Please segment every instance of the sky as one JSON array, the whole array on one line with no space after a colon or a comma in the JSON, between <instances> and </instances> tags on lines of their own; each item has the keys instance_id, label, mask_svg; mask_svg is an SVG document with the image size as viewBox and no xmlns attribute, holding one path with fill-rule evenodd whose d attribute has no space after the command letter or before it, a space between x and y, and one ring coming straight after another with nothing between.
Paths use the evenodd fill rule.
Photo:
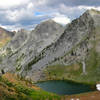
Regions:
<instances>
[{"instance_id":1,"label":"sky","mask_svg":"<svg viewBox=\"0 0 100 100\"><path fill-rule=\"evenodd\" d=\"M34 27L42 21L49 19L52 19L58 23L65 25L69 23L74 19L79 17L82 13L89 9L95 9L100 10L100 0L0 0L0 26L8 30L20 30L18 29L23 28L29 30L34 29Z\"/></svg>"}]
</instances>

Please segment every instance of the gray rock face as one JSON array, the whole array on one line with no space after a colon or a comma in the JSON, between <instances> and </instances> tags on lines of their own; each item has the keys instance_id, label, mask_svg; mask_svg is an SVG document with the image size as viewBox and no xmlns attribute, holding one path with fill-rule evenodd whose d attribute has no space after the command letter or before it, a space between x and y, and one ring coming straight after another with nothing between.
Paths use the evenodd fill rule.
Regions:
<instances>
[{"instance_id":1,"label":"gray rock face","mask_svg":"<svg viewBox=\"0 0 100 100\"><path fill-rule=\"evenodd\" d=\"M27 31L23 29L22 29L20 30L19 30L13 38L8 44L5 48L5 49L10 48L11 48L12 51L14 51L21 47L23 44L24 46L25 40L26 42L30 32Z\"/></svg>"},{"instance_id":2,"label":"gray rock face","mask_svg":"<svg viewBox=\"0 0 100 100\"><path fill-rule=\"evenodd\" d=\"M37 81L45 77L43 71L47 66L54 64L62 64L68 65L73 63L77 61L84 62L85 59L88 52L93 46L89 41L93 40L95 39L95 35L96 29L98 26L100 29L100 23L99 25L100 19L100 12L93 10L91 10L87 11L81 16L77 19L73 20L70 24L67 25L65 31L63 27L56 23L51 20L45 21L47 22L42 22L41 24L36 26L35 30L29 33L26 32L24 36L21 37L16 35L14 41L18 41L16 40L16 36L19 39L18 44L12 42L8 43L11 45L7 47L10 47L15 49L14 53L12 50L9 55L6 56L3 61L1 65L0 64L0 69L3 69L8 68L8 71L13 72L15 72L23 76L24 77L28 78L30 77L33 81ZM19 44L22 43L21 45Z\"/></svg>"}]
</instances>

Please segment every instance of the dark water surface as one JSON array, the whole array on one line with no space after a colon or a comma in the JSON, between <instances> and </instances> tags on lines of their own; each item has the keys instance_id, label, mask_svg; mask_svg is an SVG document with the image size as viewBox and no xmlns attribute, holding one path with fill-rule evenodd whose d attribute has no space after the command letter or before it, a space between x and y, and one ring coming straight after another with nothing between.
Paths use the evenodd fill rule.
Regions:
<instances>
[{"instance_id":1,"label":"dark water surface","mask_svg":"<svg viewBox=\"0 0 100 100\"><path fill-rule=\"evenodd\" d=\"M48 81L37 83L37 87L38 86L44 90L50 92L51 92L62 95L69 95L83 93L87 92L94 91L93 87L92 89L90 85L88 85L76 83L71 82L67 81L62 81L54 80L52 81Z\"/></svg>"}]
</instances>

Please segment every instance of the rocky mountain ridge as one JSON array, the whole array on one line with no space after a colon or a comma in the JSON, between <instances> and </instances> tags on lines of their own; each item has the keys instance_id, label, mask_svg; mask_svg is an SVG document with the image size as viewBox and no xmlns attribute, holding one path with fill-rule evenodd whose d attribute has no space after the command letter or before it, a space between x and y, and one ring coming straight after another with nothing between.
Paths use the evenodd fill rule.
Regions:
<instances>
[{"instance_id":1,"label":"rocky mountain ridge","mask_svg":"<svg viewBox=\"0 0 100 100\"><path fill-rule=\"evenodd\" d=\"M93 82L95 82L99 81L99 58L100 52L99 47L100 39L100 35L99 31L100 27L99 21L100 23L100 12L95 10L88 10L82 15L78 18L74 20L69 24L67 25L65 29L60 25L56 23L51 20L44 22L43 22L35 28L36 29L29 33L25 32L30 35L25 35L24 39L20 39L22 44L15 47L11 42L9 43L5 51L8 52L6 56L7 57L4 57L1 63L0 68L1 70L13 72L20 75L26 79L28 79L34 81L44 80L47 79L47 76L52 79L54 78L63 79L76 80L80 82L91 82L93 77ZM13 41L16 41L16 37L15 35L15 40ZM62 69L62 73L60 72ZM8 49L7 48L10 48L10 50ZM20 34L19 37L20 38Z\"/></svg>"},{"instance_id":2,"label":"rocky mountain ridge","mask_svg":"<svg viewBox=\"0 0 100 100\"><path fill-rule=\"evenodd\" d=\"M62 33L64 29L63 26L62 26L58 24L52 20L48 20L44 22L43 22L36 26L36 28L30 32L23 30L22 30L17 33L16 34L13 39L9 42L7 46L5 46L2 50L2 55L6 56L1 59L4 59L2 63L2 67L6 68L8 71L9 69L13 72L22 68L24 68L23 66L27 64L30 61L36 57L36 55L37 55L45 48L49 45L53 43L59 38ZM17 71L18 73L20 72L18 71ZM5 67L8 66L10 67ZM14 66L16 67L13 67Z\"/></svg>"}]
</instances>

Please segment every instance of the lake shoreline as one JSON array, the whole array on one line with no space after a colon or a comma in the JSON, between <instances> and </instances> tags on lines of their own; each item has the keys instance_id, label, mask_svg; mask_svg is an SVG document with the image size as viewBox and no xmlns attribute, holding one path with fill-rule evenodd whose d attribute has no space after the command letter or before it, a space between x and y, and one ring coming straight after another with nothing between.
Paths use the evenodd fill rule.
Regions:
<instances>
[{"instance_id":1,"label":"lake shoreline","mask_svg":"<svg viewBox=\"0 0 100 100\"><path fill-rule=\"evenodd\" d=\"M35 84L36 85L46 91L58 94L59 95L67 95L65 94L69 95L78 94L82 93L91 92L96 90L94 85L85 84L81 83L83 84L79 83L77 83L72 81L60 80L50 80L46 81L42 81Z\"/></svg>"},{"instance_id":2,"label":"lake shoreline","mask_svg":"<svg viewBox=\"0 0 100 100\"><path fill-rule=\"evenodd\" d=\"M96 86L96 83L85 82L81 82L73 80L65 79L64 80L60 79L47 79L43 80L40 80L34 83L35 84L48 81L56 81L54 80L59 81L67 81L72 83L83 84L87 85Z\"/></svg>"}]
</instances>

